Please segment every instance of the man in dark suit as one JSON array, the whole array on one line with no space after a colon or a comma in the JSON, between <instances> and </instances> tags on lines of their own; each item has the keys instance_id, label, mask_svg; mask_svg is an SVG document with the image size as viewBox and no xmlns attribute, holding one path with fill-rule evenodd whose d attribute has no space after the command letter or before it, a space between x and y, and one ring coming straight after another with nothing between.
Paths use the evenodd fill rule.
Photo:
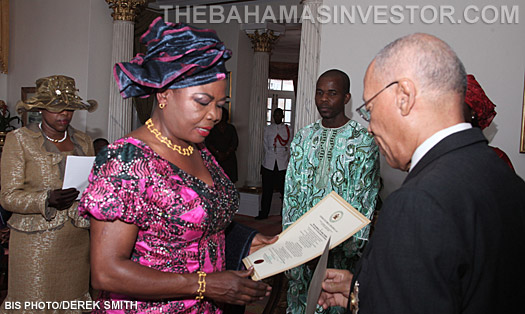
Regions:
<instances>
[{"instance_id":1,"label":"man in dark suit","mask_svg":"<svg viewBox=\"0 0 525 314\"><path fill-rule=\"evenodd\" d=\"M461 61L446 43L435 37L425 34L413 34L399 39L385 47L370 64L365 75L363 97L367 102L357 111L370 123L368 129L373 135L389 165L409 173L403 185L386 199L373 234L354 275L344 270L328 270L319 303L325 307L337 305L359 308L359 313L437 313L523 313L525 298L525 269L522 258L525 254L525 183L489 147L481 131L464 122L462 111L466 87L466 73Z\"/></svg>"}]
</instances>

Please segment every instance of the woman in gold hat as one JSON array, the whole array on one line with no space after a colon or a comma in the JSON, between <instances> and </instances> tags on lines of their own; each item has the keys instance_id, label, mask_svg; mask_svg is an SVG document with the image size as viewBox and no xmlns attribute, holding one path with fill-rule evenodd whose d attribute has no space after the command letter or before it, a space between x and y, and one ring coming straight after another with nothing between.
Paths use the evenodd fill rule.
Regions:
<instances>
[{"instance_id":1,"label":"woman in gold hat","mask_svg":"<svg viewBox=\"0 0 525 314\"><path fill-rule=\"evenodd\" d=\"M5 302L21 302L20 312L24 311L24 302L68 301L89 301L89 221L79 216L76 199L79 193L75 188L61 189L62 185L66 159L67 155L92 156L94 152L91 137L70 126L74 111L84 109L92 112L98 104L90 99L86 104L78 95L74 80L67 76L55 75L37 80L37 95L24 102L18 102L17 109L20 113L24 111L41 111L42 123L29 125L11 132L7 135L1 162L1 191L0 198L2 206L13 213L8 222L11 231L9 256L8 293ZM1 310L6 310L4 301ZM25 312L35 312L26 308Z\"/></svg>"}]
</instances>

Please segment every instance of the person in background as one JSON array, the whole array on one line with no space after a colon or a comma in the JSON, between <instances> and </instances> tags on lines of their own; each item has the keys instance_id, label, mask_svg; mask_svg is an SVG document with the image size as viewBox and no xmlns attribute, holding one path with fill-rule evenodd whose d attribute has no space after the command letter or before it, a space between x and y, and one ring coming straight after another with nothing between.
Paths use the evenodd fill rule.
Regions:
<instances>
[{"instance_id":1,"label":"person in background","mask_svg":"<svg viewBox=\"0 0 525 314\"><path fill-rule=\"evenodd\" d=\"M238 138L236 130L234 126L228 122L229 118L228 108L222 107L222 116L220 121L211 131L205 141L207 147L233 183L237 182L238 178L237 165L236 150L238 146Z\"/></svg>"},{"instance_id":2,"label":"person in background","mask_svg":"<svg viewBox=\"0 0 525 314\"><path fill-rule=\"evenodd\" d=\"M239 206L239 193L203 143L213 127L220 121L223 107L226 103L226 62L231 53L212 30L195 28L189 25L166 23L159 16L140 39L148 48L146 55L139 54L130 62L117 63L114 68L115 78L123 97L156 97L158 104L146 124L108 146L105 154L98 155L89 180L89 185L82 196L79 209L82 216L91 218L91 254L93 287L102 291L100 301L137 301L137 308L127 311L131 313L153 312L164 313L222 313L225 303L244 305L263 298L270 293L270 288L266 283L253 281L249 278L253 270L225 271L225 232ZM253 250L278 239L274 238L264 239L258 233L247 247Z\"/></svg>"},{"instance_id":3,"label":"person in background","mask_svg":"<svg viewBox=\"0 0 525 314\"><path fill-rule=\"evenodd\" d=\"M98 155L99 152L107 146L109 145L109 142L104 138L98 138L93 141L94 151L95 149L95 155Z\"/></svg>"},{"instance_id":4,"label":"person in background","mask_svg":"<svg viewBox=\"0 0 525 314\"><path fill-rule=\"evenodd\" d=\"M450 46L432 35L418 33L399 38L381 50L369 66L364 79L363 104L358 111L369 124L368 130L373 135L390 167L409 172L401 187L386 198L373 235L353 275L347 270L328 269L319 303L325 307L339 305L351 307L348 312L364 314L419 313L433 314L454 313L468 314L491 313L521 313L523 309L525 273L522 258L525 254L525 183L494 153L480 130L465 122L463 113L467 79L464 66Z\"/></svg>"},{"instance_id":5,"label":"person in background","mask_svg":"<svg viewBox=\"0 0 525 314\"><path fill-rule=\"evenodd\" d=\"M287 228L321 200L325 196L334 191L364 215L371 220L375 209L380 186L379 151L371 136L363 126L345 116L345 106L350 100L350 80L347 74L339 70L333 69L325 72L318 78L316 86L315 103L321 119L301 129L295 136L291 145L291 156L286 175L285 193L283 208L283 228ZM286 273L289 279L288 300L287 313L301 314L305 312L307 292L313 271L307 266L303 265L292 269ZM344 243L330 251L328 263L330 267L353 269L368 239L369 229L365 227ZM331 313L339 313L345 309L330 309ZM327 311L318 308L318 313Z\"/></svg>"},{"instance_id":6,"label":"person in background","mask_svg":"<svg viewBox=\"0 0 525 314\"><path fill-rule=\"evenodd\" d=\"M254 219L267 219L270 211L273 194L275 187L281 193L281 197L284 197L284 184L287 166L289 159L289 148L292 136L288 125L283 123L284 114L282 108L276 108L273 113L273 123L265 127L263 141L263 149L264 153L263 162L261 168L263 193L261 203L261 209L259 215Z\"/></svg>"},{"instance_id":7,"label":"person in background","mask_svg":"<svg viewBox=\"0 0 525 314\"><path fill-rule=\"evenodd\" d=\"M488 97L473 75L469 74L467 77L467 89L465 99L464 114L466 122L470 122L472 126L480 128L482 130L490 125L496 114L495 108L496 106ZM496 147L490 146L502 160L503 159L514 171L514 168L510 159L502 150Z\"/></svg>"},{"instance_id":8,"label":"person in background","mask_svg":"<svg viewBox=\"0 0 525 314\"><path fill-rule=\"evenodd\" d=\"M13 213L8 222L10 228L8 289L8 293L1 310L6 311L5 302L83 301L90 301L89 288L89 221L78 215L76 199L79 193L75 188L62 189L66 159L68 155L83 156L94 156L94 151L91 138L69 125L75 110L96 110L97 102L93 100L83 101L77 94L74 78L61 75L54 75L36 80L37 91L35 96L24 102L18 102L17 109L19 113L37 110L41 112L42 120L40 124L30 124L7 134L1 161L1 187L0 200L3 207Z\"/></svg>"}]
</instances>

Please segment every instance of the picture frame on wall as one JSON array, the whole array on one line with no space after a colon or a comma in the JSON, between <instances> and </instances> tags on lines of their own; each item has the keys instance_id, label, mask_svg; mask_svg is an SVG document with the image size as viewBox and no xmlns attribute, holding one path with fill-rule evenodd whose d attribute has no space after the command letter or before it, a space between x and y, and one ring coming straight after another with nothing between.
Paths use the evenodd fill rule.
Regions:
<instances>
[{"instance_id":1,"label":"picture frame on wall","mask_svg":"<svg viewBox=\"0 0 525 314\"><path fill-rule=\"evenodd\" d=\"M232 91L232 72L230 71L228 71L226 75L226 80L227 84L225 93L229 101L230 99L231 101Z\"/></svg>"},{"instance_id":2,"label":"picture frame on wall","mask_svg":"<svg viewBox=\"0 0 525 314\"><path fill-rule=\"evenodd\" d=\"M228 71L226 75L226 80L227 84L225 93L227 98L227 101L225 105L224 106L228 111L229 116L228 123L231 123L232 121L231 101L232 91L232 72L230 71Z\"/></svg>"},{"instance_id":3,"label":"picture frame on wall","mask_svg":"<svg viewBox=\"0 0 525 314\"><path fill-rule=\"evenodd\" d=\"M42 119L41 116L42 115L38 112L31 111L27 112L27 111L22 114L21 120L22 118L22 126L26 126L31 123L40 123ZM36 94L36 87L22 87L21 90L21 100L24 101L32 97Z\"/></svg>"},{"instance_id":4,"label":"picture frame on wall","mask_svg":"<svg viewBox=\"0 0 525 314\"><path fill-rule=\"evenodd\" d=\"M525 79L524 82L524 90L522 108L522 118L521 127L520 146L520 153L525 153Z\"/></svg>"}]
</instances>

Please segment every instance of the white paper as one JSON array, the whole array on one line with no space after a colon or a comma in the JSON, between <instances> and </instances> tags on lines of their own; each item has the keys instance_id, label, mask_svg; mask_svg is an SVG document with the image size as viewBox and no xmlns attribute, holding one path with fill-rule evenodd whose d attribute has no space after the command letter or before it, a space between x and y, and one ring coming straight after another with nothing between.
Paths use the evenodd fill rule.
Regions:
<instances>
[{"instance_id":1,"label":"white paper","mask_svg":"<svg viewBox=\"0 0 525 314\"><path fill-rule=\"evenodd\" d=\"M335 192L332 192L280 234L277 242L262 248L242 260L247 268L254 266L254 272L252 279L259 280L269 277L305 263L319 256L323 253L326 241L330 236L331 240L330 249L346 240L370 222L370 221L348 203Z\"/></svg>"},{"instance_id":2,"label":"white paper","mask_svg":"<svg viewBox=\"0 0 525 314\"><path fill-rule=\"evenodd\" d=\"M80 193L77 199L80 199L83 191L87 188L88 184L88 178L92 168L95 158L96 157L76 156L67 156L66 163L65 171L62 189L65 189L73 187L77 189Z\"/></svg>"},{"instance_id":3,"label":"white paper","mask_svg":"<svg viewBox=\"0 0 525 314\"><path fill-rule=\"evenodd\" d=\"M318 300L322 290L322 284L325 278L326 274L327 264L330 245L330 238L328 238L324 251L319 260L310 282L307 297L306 309L305 314L314 314L317 307Z\"/></svg>"}]
</instances>

